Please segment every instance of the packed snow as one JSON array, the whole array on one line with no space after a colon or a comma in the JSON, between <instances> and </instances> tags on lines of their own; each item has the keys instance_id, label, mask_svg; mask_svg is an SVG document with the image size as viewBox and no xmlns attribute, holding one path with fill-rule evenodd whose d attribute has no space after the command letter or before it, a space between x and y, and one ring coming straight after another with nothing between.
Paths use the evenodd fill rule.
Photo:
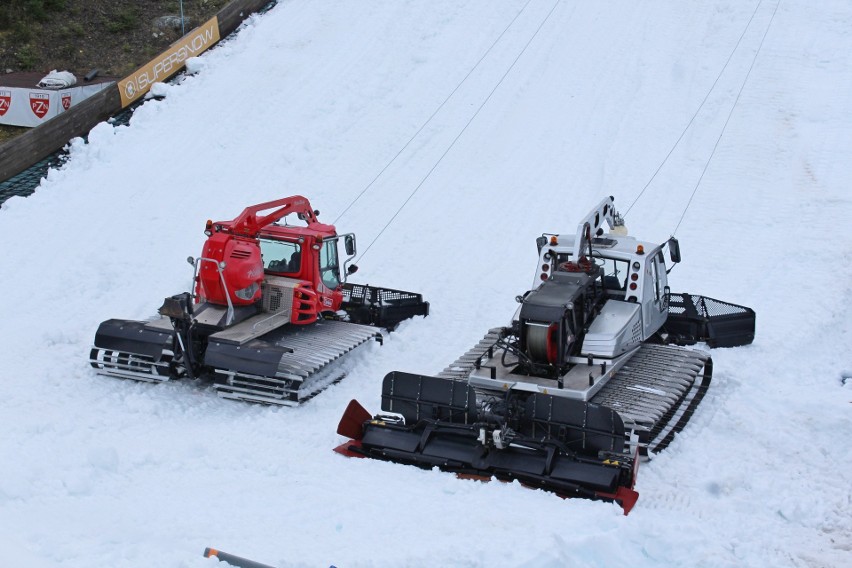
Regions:
<instances>
[{"instance_id":1,"label":"packed snow","mask_svg":"<svg viewBox=\"0 0 852 568\"><path fill-rule=\"evenodd\" d=\"M68 163L48 175L32 197L9 199L0 210L3 391L0 404L0 566L208 567L219 565L201 554L207 545L274 566L515 566L847 566L852 564L852 243L845 230L852 215L852 5L844 0L607 1L603 2L427 0L357 2L292 0L248 21L238 34L189 65L193 74L156 90L161 97L141 105L128 126L98 125L87 139L72 141ZM382 378L391 369L436 374L494 326L507 324L535 274L535 238L543 232L568 232L604 195L613 195L632 235L661 243L676 230L685 260L670 273L671 288L750 306L757 312L757 339L748 347L713 350L714 378L707 396L683 434L638 472L639 503L627 517L616 504L561 498L515 484L461 480L451 474L337 455L336 424L351 398L377 412ZM192 274L185 257L200 254L206 219L231 219L248 205L296 194L308 196L326 222L358 235L361 257L354 281L422 292L432 309L346 361L347 378L298 408L273 408L226 401L188 381L154 385L97 376L86 360L99 322L109 318L144 319L154 316L164 297L189 289Z\"/></svg>"}]
</instances>

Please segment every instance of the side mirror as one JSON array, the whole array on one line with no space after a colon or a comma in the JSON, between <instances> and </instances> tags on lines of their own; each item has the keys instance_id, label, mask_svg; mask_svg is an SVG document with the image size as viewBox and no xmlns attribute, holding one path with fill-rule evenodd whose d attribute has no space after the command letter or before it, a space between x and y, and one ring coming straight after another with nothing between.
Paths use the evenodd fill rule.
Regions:
<instances>
[{"instance_id":1,"label":"side mirror","mask_svg":"<svg viewBox=\"0 0 852 568\"><path fill-rule=\"evenodd\" d=\"M356 253L356 242L354 234L347 234L344 238L344 243L346 254L349 256L354 256Z\"/></svg>"},{"instance_id":2,"label":"side mirror","mask_svg":"<svg viewBox=\"0 0 852 568\"><path fill-rule=\"evenodd\" d=\"M681 255L679 247L679 242L675 237L671 237L668 242L669 249L670 253L670 258L673 263L679 263L681 260Z\"/></svg>"},{"instance_id":3,"label":"side mirror","mask_svg":"<svg viewBox=\"0 0 852 568\"><path fill-rule=\"evenodd\" d=\"M354 273L358 271L358 266L356 265L350 265L347 270L347 275L355 274Z\"/></svg>"},{"instance_id":4,"label":"side mirror","mask_svg":"<svg viewBox=\"0 0 852 568\"><path fill-rule=\"evenodd\" d=\"M547 238L546 237L542 235L536 239L536 243L539 254L547 242Z\"/></svg>"}]
</instances>

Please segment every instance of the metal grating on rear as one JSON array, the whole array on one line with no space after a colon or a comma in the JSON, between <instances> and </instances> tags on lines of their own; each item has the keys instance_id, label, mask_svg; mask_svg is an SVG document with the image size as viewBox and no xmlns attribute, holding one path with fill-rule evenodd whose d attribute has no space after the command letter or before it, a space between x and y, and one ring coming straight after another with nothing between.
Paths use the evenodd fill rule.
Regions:
<instances>
[{"instance_id":1,"label":"metal grating on rear","mask_svg":"<svg viewBox=\"0 0 852 568\"><path fill-rule=\"evenodd\" d=\"M422 295L410 292L355 284L348 284L342 288L344 302L362 303L366 301L375 304L381 304L387 302L391 303L406 300L420 300Z\"/></svg>"},{"instance_id":2,"label":"metal grating on rear","mask_svg":"<svg viewBox=\"0 0 852 568\"><path fill-rule=\"evenodd\" d=\"M696 305L697 310L704 315L709 315L710 317L734 314L746 314L748 310L744 307L717 300L701 296L693 299Z\"/></svg>"},{"instance_id":3,"label":"metal grating on rear","mask_svg":"<svg viewBox=\"0 0 852 568\"><path fill-rule=\"evenodd\" d=\"M713 317L748 313L748 308L704 296L681 293L675 294L670 294L669 307L669 312L673 314L682 314L691 312L687 308L687 302L692 305L699 316L704 317Z\"/></svg>"},{"instance_id":4,"label":"metal grating on rear","mask_svg":"<svg viewBox=\"0 0 852 568\"><path fill-rule=\"evenodd\" d=\"M289 313L291 309L293 301L293 286L280 286L269 278L262 283L262 308L264 312L275 313L283 312Z\"/></svg>"}]
</instances>

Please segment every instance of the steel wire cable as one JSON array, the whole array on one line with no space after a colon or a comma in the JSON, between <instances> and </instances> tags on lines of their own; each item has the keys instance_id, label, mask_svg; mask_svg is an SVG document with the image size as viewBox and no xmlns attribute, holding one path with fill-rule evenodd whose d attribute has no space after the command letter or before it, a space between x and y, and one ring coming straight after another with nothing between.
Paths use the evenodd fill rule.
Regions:
<instances>
[{"instance_id":1,"label":"steel wire cable","mask_svg":"<svg viewBox=\"0 0 852 568\"><path fill-rule=\"evenodd\" d=\"M715 154L721 140L725 132L742 93L745 87L756 62L775 17L781 0L778 0L750 65L747 73L739 90L721 131L703 169L684 210L672 234L673 236L680 226L694 198L706 172Z\"/></svg>"},{"instance_id":2,"label":"steel wire cable","mask_svg":"<svg viewBox=\"0 0 852 568\"><path fill-rule=\"evenodd\" d=\"M736 52L763 2L763 0L759 0L751 16L745 26L735 45L713 83L707 92L705 96L673 145L648 181L643 187L639 194L621 216L625 217L642 196L666 163L685 135L704 106Z\"/></svg>"},{"instance_id":3,"label":"steel wire cable","mask_svg":"<svg viewBox=\"0 0 852 568\"><path fill-rule=\"evenodd\" d=\"M371 242L366 249L355 261L361 260L369 251L373 245L391 224L423 185L475 119L526 51L529 46L536 37L546 22L547 22L558 5L560 0L556 0L547 14L538 26L533 34L490 92L465 125L442 154L401 205L390 219Z\"/></svg>"},{"instance_id":4,"label":"steel wire cable","mask_svg":"<svg viewBox=\"0 0 852 568\"><path fill-rule=\"evenodd\" d=\"M533 0L528 0L524 5L479 59L458 84L420 127L378 173L332 222L334 226L343 216L353 206L396 160L440 111L461 87L487 56L526 9Z\"/></svg>"}]
</instances>

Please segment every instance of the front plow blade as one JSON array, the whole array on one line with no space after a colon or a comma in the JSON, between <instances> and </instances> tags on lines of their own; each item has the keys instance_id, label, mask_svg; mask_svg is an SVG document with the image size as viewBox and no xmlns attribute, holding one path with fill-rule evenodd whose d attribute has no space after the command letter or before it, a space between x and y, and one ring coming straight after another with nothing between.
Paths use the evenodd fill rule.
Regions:
<instances>
[{"instance_id":1,"label":"front plow blade","mask_svg":"<svg viewBox=\"0 0 852 568\"><path fill-rule=\"evenodd\" d=\"M429 469L435 467L467 477L508 481L517 480L525 486L547 490L564 497L577 497L618 502L627 514L639 496L633 489L639 456L628 452L624 425L616 412L601 406L550 395L508 393L501 415L500 401L478 402L473 388L460 381L393 371L383 381L382 413L373 418L355 401L349 404L337 431L351 440L334 449L339 453L407 464Z\"/></svg>"}]
</instances>

